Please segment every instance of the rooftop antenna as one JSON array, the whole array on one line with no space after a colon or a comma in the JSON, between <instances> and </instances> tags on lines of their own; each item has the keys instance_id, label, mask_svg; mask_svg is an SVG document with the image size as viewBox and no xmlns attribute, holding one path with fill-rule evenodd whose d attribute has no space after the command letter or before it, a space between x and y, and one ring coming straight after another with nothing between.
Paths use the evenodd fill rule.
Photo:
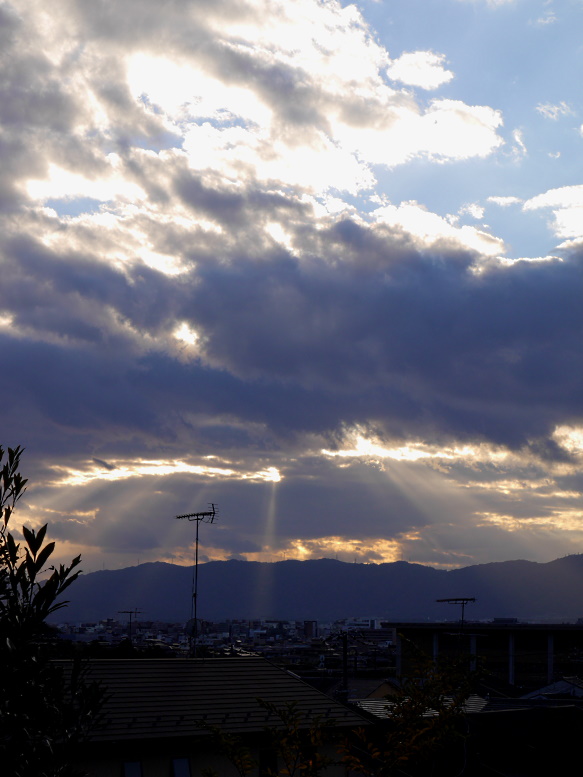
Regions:
<instances>
[{"instance_id":1,"label":"rooftop antenna","mask_svg":"<svg viewBox=\"0 0 583 777\"><path fill-rule=\"evenodd\" d=\"M136 608L133 610L118 611L118 613L123 614L129 614L129 632L128 637L130 646L133 646L132 639L132 617L138 615L136 614L141 614L141 611Z\"/></svg>"},{"instance_id":2,"label":"rooftop antenna","mask_svg":"<svg viewBox=\"0 0 583 777\"><path fill-rule=\"evenodd\" d=\"M196 522L195 559L193 574L191 610L191 620L193 620L193 628L191 634L193 656L196 657L196 653L198 633L197 606L198 582L198 562L199 540L199 526L201 522L213 524L218 511L215 504L211 503L210 510L206 511L180 515L176 516L176 519L185 519L191 522Z\"/></svg>"},{"instance_id":3,"label":"rooftop antenna","mask_svg":"<svg viewBox=\"0 0 583 777\"><path fill-rule=\"evenodd\" d=\"M451 598L438 599L435 601L440 603L461 604L461 624L460 629L463 630L464 626L464 618L465 608L466 604L471 603L475 603L476 599L472 597L455 597Z\"/></svg>"}]
</instances>

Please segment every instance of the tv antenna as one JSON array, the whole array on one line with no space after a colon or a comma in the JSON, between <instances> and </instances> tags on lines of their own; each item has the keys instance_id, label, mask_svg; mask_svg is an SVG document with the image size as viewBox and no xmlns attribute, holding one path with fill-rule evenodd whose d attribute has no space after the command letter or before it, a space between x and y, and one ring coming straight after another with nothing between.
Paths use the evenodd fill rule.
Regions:
<instances>
[{"instance_id":1,"label":"tv antenna","mask_svg":"<svg viewBox=\"0 0 583 777\"><path fill-rule=\"evenodd\" d=\"M141 614L141 611L136 608L133 610L118 611L119 614L129 614L129 629L128 638L131 647L132 645L132 617L138 615L136 614Z\"/></svg>"},{"instance_id":2,"label":"tv antenna","mask_svg":"<svg viewBox=\"0 0 583 777\"><path fill-rule=\"evenodd\" d=\"M456 597L452 598L437 599L436 602L443 603L457 604L461 605L461 631L464 627L464 618L465 608L466 604L471 603L475 603L476 599L472 597Z\"/></svg>"},{"instance_id":3,"label":"tv antenna","mask_svg":"<svg viewBox=\"0 0 583 777\"><path fill-rule=\"evenodd\" d=\"M198 632L197 607L198 583L198 564L199 542L199 526L201 522L213 524L218 511L214 503L210 503L210 510L180 515L176 516L176 519L185 519L191 522L196 522L195 557L195 563L193 573L191 608L191 618L193 621L193 628L191 638L193 642L193 654L196 658L196 652Z\"/></svg>"}]
</instances>

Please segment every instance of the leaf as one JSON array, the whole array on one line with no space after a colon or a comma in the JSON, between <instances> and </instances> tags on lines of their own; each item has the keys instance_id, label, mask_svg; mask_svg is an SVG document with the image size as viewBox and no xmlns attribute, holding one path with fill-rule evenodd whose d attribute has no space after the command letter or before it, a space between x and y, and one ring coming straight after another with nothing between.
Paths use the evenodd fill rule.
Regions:
<instances>
[{"instance_id":1,"label":"leaf","mask_svg":"<svg viewBox=\"0 0 583 777\"><path fill-rule=\"evenodd\" d=\"M6 544L9 564L13 567L15 566L18 558L18 553L20 545L15 542L12 534L8 533L6 536Z\"/></svg>"},{"instance_id":2,"label":"leaf","mask_svg":"<svg viewBox=\"0 0 583 777\"><path fill-rule=\"evenodd\" d=\"M38 530L37 537L41 545L43 541L47 531L48 524L45 524Z\"/></svg>"},{"instance_id":3,"label":"leaf","mask_svg":"<svg viewBox=\"0 0 583 777\"><path fill-rule=\"evenodd\" d=\"M29 529L25 526L22 526L22 532L25 540L32 555L35 556L40 546L34 531Z\"/></svg>"},{"instance_id":4,"label":"leaf","mask_svg":"<svg viewBox=\"0 0 583 777\"><path fill-rule=\"evenodd\" d=\"M37 572L41 571L46 562L53 552L55 546L55 542L50 542L44 547L38 555L36 559L36 570Z\"/></svg>"},{"instance_id":5,"label":"leaf","mask_svg":"<svg viewBox=\"0 0 583 777\"><path fill-rule=\"evenodd\" d=\"M29 581L34 582L36 575L36 566L34 560L31 555L27 549L24 561L25 565L28 575Z\"/></svg>"}]
</instances>

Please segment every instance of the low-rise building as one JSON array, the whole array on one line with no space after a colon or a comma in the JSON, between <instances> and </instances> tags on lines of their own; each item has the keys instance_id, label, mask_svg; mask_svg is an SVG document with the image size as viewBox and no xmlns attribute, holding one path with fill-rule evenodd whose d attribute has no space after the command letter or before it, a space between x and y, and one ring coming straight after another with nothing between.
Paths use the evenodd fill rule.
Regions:
<instances>
[{"instance_id":1,"label":"low-rise building","mask_svg":"<svg viewBox=\"0 0 583 777\"><path fill-rule=\"evenodd\" d=\"M290 710L301 717L301 728L306 730L324 720L332 722L328 730L331 736L370 724L358 711L339 703L305 683L296 676L259 657L246 657L199 659L109 659L88 661L86 679L100 683L105 693L100 726L92 731L89 740L78 749L75 765L92 777L189 777L211 768L224 777L238 773L211 732L238 737L257 762L256 774L264 774L275 765L273 746L266 729L285 729L284 717ZM331 777L344 775L344 767L337 766L326 772ZM326 747L335 749L332 740Z\"/></svg>"}]
</instances>

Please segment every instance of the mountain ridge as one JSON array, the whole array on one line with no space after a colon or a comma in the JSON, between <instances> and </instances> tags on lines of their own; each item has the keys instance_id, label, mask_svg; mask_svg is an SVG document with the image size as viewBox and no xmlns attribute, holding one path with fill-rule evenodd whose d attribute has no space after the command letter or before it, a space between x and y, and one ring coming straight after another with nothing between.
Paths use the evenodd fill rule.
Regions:
<instances>
[{"instance_id":1,"label":"mountain ridge","mask_svg":"<svg viewBox=\"0 0 583 777\"><path fill-rule=\"evenodd\" d=\"M208 620L273 618L332 620L359 616L384 618L395 621L444 620L458 617L458 612L434 600L462 596L475 597L477 601L466 609L467 618L516 617L523 620L573 620L583 616L583 554L575 554L546 562L538 562L521 559L480 564L448 570L402 561L373 564L351 563L332 559L290 560L267 562L233 560L213 561L198 565L198 616ZM70 604L53 615L52 622L94 621L116 616L120 610L140 609L144 620L184 621L189 618L193 568L156 561L116 570L100 570L82 575L69 591Z\"/></svg>"}]
</instances>

